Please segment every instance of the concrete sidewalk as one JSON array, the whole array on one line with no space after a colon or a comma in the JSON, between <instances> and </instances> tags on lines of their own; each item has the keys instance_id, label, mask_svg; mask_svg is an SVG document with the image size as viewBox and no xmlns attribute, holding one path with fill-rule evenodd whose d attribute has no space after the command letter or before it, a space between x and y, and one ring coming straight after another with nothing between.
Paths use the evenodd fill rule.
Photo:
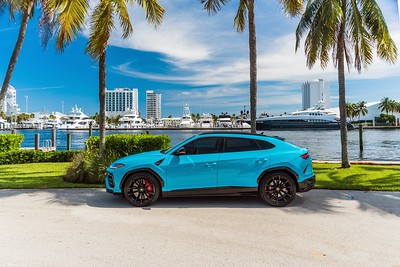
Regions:
<instances>
[{"instance_id":1,"label":"concrete sidewalk","mask_svg":"<svg viewBox=\"0 0 400 267\"><path fill-rule=\"evenodd\" d=\"M181 198L161 199L154 206L147 208L136 208L129 205L124 199L105 193L103 189L58 189L54 190L0 190L0 261L2 266L400 266L400 192L373 192L314 190L298 195L288 208L274 208L265 205L256 197Z\"/></svg>"}]
</instances>

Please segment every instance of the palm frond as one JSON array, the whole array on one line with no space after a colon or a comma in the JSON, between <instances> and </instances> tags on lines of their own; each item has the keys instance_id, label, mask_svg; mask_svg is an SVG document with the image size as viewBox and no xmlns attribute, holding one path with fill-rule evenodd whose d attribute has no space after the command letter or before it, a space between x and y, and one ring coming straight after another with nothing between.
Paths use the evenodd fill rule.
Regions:
<instances>
[{"instance_id":1,"label":"palm frond","mask_svg":"<svg viewBox=\"0 0 400 267\"><path fill-rule=\"evenodd\" d=\"M163 17L165 11L163 7L159 4L157 0L137 0L138 5L142 7L145 10L146 18L150 24L152 24L156 26L160 25L162 23Z\"/></svg>"},{"instance_id":2,"label":"palm frond","mask_svg":"<svg viewBox=\"0 0 400 267\"><path fill-rule=\"evenodd\" d=\"M246 27L246 23L248 19L248 0L240 0L239 5L236 16L235 15L234 21L234 25L236 28L237 32L242 32L244 31Z\"/></svg>"},{"instance_id":3,"label":"palm frond","mask_svg":"<svg viewBox=\"0 0 400 267\"><path fill-rule=\"evenodd\" d=\"M278 2L282 5L283 11L286 12L284 13L293 17L301 15L303 11L304 7L304 0L278 0Z\"/></svg>"},{"instance_id":4,"label":"palm frond","mask_svg":"<svg viewBox=\"0 0 400 267\"><path fill-rule=\"evenodd\" d=\"M120 25L123 31L122 38L128 38L132 32L133 31L132 26L131 24L126 0L114 0L115 5L116 9L116 13L118 14L119 18Z\"/></svg>"},{"instance_id":5,"label":"palm frond","mask_svg":"<svg viewBox=\"0 0 400 267\"><path fill-rule=\"evenodd\" d=\"M219 11L221 10L222 6L227 4L230 1L228 0L200 0L201 4L205 5L204 6L204 9L208 11L210 15L211 14L215 14Z\"/></svg>"}]
</instances>

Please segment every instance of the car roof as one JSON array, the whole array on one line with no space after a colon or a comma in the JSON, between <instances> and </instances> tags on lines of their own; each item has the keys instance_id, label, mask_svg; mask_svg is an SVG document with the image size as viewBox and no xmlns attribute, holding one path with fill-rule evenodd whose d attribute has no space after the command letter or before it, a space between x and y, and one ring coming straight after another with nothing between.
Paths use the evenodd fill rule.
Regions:
<instances>
[{"instance_id":1,"label":"car roof","mask_svg":"<svg viewBox=\"0 0 400 267\"><path fill-rule=\"evenodd\" d=\"M284 138L277 136L269 136L262 134L264 133L259 134L255 133L257 134L247 132L233 131L212 131L208 132L203 132L197 135L200 136L210 135L229 136L247 136L262 137L266 137L275 138L284 141Z\"/></svg>"}]
</instances>

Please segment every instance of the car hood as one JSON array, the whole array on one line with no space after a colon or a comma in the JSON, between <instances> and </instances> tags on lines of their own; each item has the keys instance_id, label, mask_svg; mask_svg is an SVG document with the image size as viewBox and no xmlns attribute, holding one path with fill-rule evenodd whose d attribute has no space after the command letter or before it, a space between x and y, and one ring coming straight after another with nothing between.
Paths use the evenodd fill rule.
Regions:
<instances>
[{"instance_id":1,"label":"car hood","mask_svg":"<svg viewBox=\"0 0 400 267\"><path fill-rule=\"evenodd\" d=\"M130 164L136 164L134 163L140 164L153 163L165 157L165 154L161 153L161 150L154 150L156 151L152 151L135 154L118 159L115 163L121 163L125 165Z\"/></svg>"}]
</instances>

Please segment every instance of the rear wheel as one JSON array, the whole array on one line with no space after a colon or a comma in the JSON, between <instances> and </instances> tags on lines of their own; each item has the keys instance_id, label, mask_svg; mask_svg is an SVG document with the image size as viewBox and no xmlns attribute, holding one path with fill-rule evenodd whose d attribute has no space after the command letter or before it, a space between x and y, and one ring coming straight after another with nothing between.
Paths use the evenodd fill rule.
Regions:
<instances>
[{"instance_id":1,"label":"rear wheel","mask_svg":"<svg viewBox=\"0 0 400 267\"><path fill-rule=\"evenodd\" d=\"M125 182L123 190L125 198L133 205L139 207L143 207L148 206L154 203L158 198L160 194L160 187L159 183L155 177L149 173L142 172L133 174L127 178L126 182Z\"/></svg>"},{"instance_id":2,"label":"rear wheel","mask_svg":"<svg viewBox=\"0 0 400 267\"><path fill-rule=\"evenodd\" d=\"M282 207L287 205L292 202L296 194L296 185L294 181L291 176L283 172L275 172L266 175L262 180L259 187L259 193L264 202L272 206L278 207Z\"/></svg>"}]
</instances>

